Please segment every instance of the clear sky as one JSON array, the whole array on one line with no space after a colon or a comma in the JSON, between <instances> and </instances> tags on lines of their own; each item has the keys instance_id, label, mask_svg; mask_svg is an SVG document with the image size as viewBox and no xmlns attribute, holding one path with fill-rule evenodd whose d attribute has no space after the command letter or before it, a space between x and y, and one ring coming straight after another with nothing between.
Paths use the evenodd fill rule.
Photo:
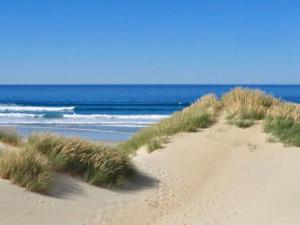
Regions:
<instances>
[{"instance_id":1,"label":"clear sky","mask_svg":"<svg viewBox=\"0 0 300 225\"><path fill-rule=\"evenodd\" d=\"M103 0L0 0L0 84L79 83L185 83L300 83L300 0L221 0L217 1L209 0Z\"/></svg>"}]
</instances>

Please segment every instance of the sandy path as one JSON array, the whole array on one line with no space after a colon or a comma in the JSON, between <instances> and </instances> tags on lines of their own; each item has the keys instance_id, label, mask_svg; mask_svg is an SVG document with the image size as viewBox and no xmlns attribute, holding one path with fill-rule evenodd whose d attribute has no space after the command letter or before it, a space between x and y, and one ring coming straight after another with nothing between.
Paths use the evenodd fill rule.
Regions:
<instances>
[{"instance_id":1,"label":"sandy path","mask_svg":"<svg viewBox=\"0 0 300 225\"><path fill-rule=\"evenodd\" d=\"M287 148L278 143L269 143L259 124L247 129L240 129L228 125L222 118L216 125L201 132L177 135L164 149L148 154L142 149L133 160L137 167L144 174L139 176L121 192L113 191L91 186L77 179L60 175L54 190L50 195L46 196L28 192L3 180L0 180L0 225L21 225L25 224L36 225L84 225L173 225L206 225L210 224L233 225L284 225L300 225L300 181L300 149L292 147Z\"/></svg>"}]
</instances>

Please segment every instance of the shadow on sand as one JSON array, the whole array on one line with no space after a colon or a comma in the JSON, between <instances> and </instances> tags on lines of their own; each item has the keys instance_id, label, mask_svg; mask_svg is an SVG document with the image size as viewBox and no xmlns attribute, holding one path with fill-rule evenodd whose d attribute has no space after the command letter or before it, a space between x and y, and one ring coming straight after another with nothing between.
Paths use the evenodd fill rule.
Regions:
<instances>
[{"instance_id":1,"label":"shadow on sand","mask_svg":"<svg viewBox=\"0 0 300 225\"><path fill-rule=\"evenodd\" d=\"M75 195L80 195L84 194L84 191L82 185L81 187L81 182L84 182L80 180L80 179L72 177L73 176L62 174L58 174L57 172L56 177L54 183L53 188L47 195L51 197L62 198L70 198Z\"/></svg>"},{"instance_id":2,"label":"shadow on sand","mask_svg":"<svg viewBox=\"0 0 300 225\"><path fill-rule=\"evenodd\" d=\"M61 198L71 199L74 195L84 195L85 191L84 189L90 185L81 179L81 178L69 176L71 175L57 173L52 190L46 195L50 197ZM109 189L108 188L91 185L100 189L104 189L120 193L136 192L138 191L150 189L157 187L160 181L143 173L136 171L136 174L131 177L122 187Z\"/></svg>"},{"instance_id":3,"label":"shadow on sand","mask_svg":"<svg viewBox=\"0 0 300 225\"><path fill-rule=\"evenodd\" d=\"M158 179L151 177L148 175L137 171L135 175L131 177L129 181L123 186L119 189L117 191L122 193L123 192L133 192L150 189L157 187L160 182Z\"/></svg>"}]
</instances>

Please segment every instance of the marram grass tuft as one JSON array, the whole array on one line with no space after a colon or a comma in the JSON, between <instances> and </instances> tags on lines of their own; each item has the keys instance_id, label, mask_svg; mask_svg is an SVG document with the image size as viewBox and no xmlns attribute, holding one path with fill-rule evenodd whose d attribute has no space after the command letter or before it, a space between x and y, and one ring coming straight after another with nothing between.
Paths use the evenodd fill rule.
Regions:
<instances>
[{"instance_id":1,"label":"marram grass tuft","mask_svg":"<svg viewBox=\"0 0 300 225\"><path fill-rule=\"evenodd\" d=\"M0 155L0 176L5 179L9 179L13 183L25 188L28 190L38 192L44 192L48 191L52 184L53 180L53 174L52 169L49 162L46 157L45 157L39 153L27 148L23 148L19 149L9 150L4 150Z\"/></svg>"},{"instance_id":2,"label":"marram grass tuft","mask_svg":"<svg viewBox=\"0 0 300 225\"><path fill-rule=\"evenodd\" d=\"M182 132L194 132L201 128L206 128L210 126L214 121L217 114L221 107L220 103L217 99L215 95L212 94L204 96L190 106L186 108L181 111L175 113L168 118L164 119L157 123L149 127L143 129L138 132L130 139L118 147L127 154L133 153L142 146L147 146L148 150L152 151L162 147L166 142L169 136Z\"/></svg>"},{"instance_id":3,"label":"marram grass tuft","mask_svg":"<svg viewBox=\"0 0 300 225\"><path fill-rule=\"evenodd\" d=\"M267 95L263 92L259 90L255 90L239 88L235 88L235 89L223 95L222 101L224 106L227 117L229 120L234 119L245 120L243 119L259 120L263 119L266 115L267 111L270 107L278 104L279 100L269 95Z\"/></svg>"},{"instance_id":4,"label":"marram grass tuft","mask_svg":"<svg viewBox=\"0 0 300 225\"><path fill-rule=\"evenodd\" d=\"M0 141L7 144L17 147L21 146L22 144L22 139L20 135L19 135L15 129L11 128L1 128L0 131Z\"/></svg>"},{"instance_id":5,"label":"marram grass tuft","mask_svg":"<svg viewBox=\"0 0 300 225\"><path fill-rule=\"evenodd\" d=\"M92 184L112 187L121 185L133 172L132 166L128 157L116 149L77 138L68 138L52 134L37 134L29 136L28 143L31 148L48 157L56 171L66 171L83 176L85 180Z\"/></svg>"}]
</instances>

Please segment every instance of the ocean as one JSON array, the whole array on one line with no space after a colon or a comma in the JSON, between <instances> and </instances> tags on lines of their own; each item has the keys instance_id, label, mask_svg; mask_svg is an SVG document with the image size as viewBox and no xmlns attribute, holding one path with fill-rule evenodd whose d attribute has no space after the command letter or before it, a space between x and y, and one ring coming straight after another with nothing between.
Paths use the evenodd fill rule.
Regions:
<instances>
[{"instance_id":1,"label":"ocean","mask_svg":"<svg viewBox=\"0 0 300 225\"><path fill-rule=\"evenodd\" d=\"M26 136L33 132L53 132L69 136L79 136L85 138L96 140L111 141L121 141L127 139L140 129L167 117L174 112L182 109L190 104L198 98L209 93L215 93L219 96L237 86L257 88L282 99L293 102L300 103L300 85L0 85L0 126L11 127L15 127L22 135Z\"/></svg>"}]
</instances>

